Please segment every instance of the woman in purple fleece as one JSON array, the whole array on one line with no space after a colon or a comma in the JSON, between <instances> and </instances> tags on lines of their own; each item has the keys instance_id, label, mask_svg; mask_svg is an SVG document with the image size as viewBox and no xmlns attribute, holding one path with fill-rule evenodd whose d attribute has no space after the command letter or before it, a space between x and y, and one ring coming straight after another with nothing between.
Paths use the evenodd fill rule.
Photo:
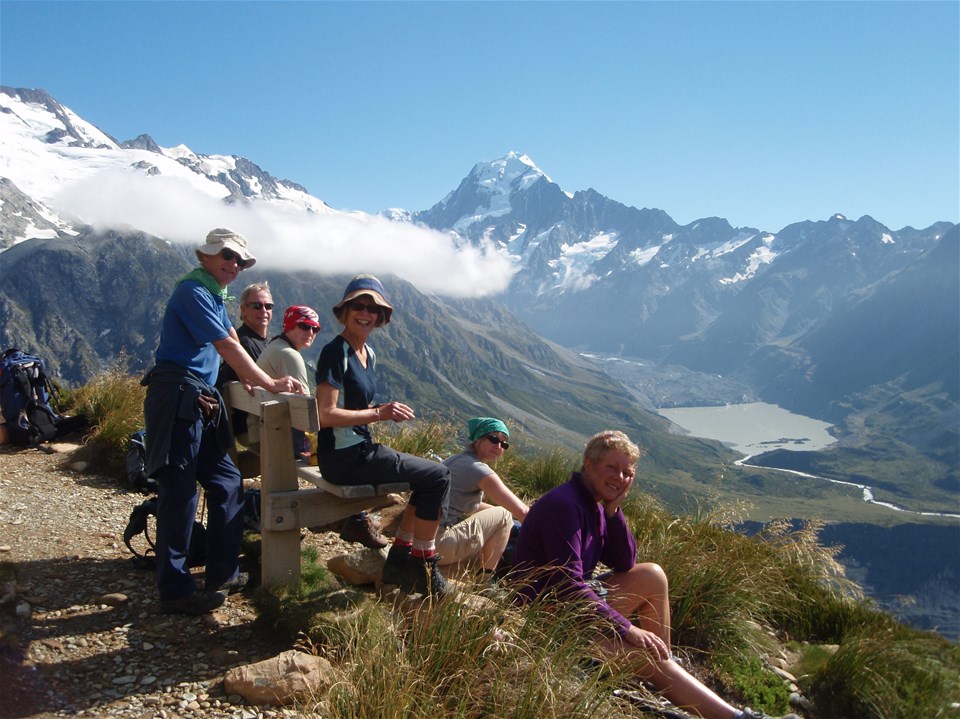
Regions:
<instances>
[{"instance_id":1,"label":"woman in purple fleece","mask_svg":"<svg viewBox=\"0 0 960 719\"><path fill-rule=\"evenodd\" d=\"M654 685L675 705L707 719L760 719L768 715L748 709L736 710L679 665L672 656L668 579L659 564L636 562L636 545L620 506L630 490L641 451L622 431L603 431L590 439L585 449L581 471L574 473L569 481L543 495L530 508L517 541L514 576L520 581L519 597L528 602L549 591L559 597L592 602L598 614L610 623L611 633L600 640L600 647L609 657L627 659L638 666L640 678ZM591 582L595 567L601 562L613 571ZM607 592L604 599L596 592L600 587ZM800 719L792 713L781 719ZM639 626L629 620L637 615Z\"/></svg>"}]
</instances>

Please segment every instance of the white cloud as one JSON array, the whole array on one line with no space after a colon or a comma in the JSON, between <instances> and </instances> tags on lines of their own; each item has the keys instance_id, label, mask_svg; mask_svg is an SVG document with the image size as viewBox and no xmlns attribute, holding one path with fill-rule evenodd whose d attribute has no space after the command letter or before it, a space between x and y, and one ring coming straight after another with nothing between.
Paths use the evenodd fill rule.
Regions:
<instances>
[{"instance_id":1,"label":"white cloud","mask_svg":"<svg viewBox=\"0 0 960 719\"><path fill-rule=\"evenodd\" d=\"M246 236L259 267L284 270L310 270L323 273L394 273L415 285L421 291L457 297L481 296L503 291L518 268L514 261L490 245L478 249L472 246L457 247L449 234L362 213L312 213L295 207L274 205L267 201L226 204L178 177L150 176L128 170L109 169L70 184L51 198L51 204L95 227L131 226L173 242L197 246L212 227L228 227Z\"/></svg>"}]
</instances>

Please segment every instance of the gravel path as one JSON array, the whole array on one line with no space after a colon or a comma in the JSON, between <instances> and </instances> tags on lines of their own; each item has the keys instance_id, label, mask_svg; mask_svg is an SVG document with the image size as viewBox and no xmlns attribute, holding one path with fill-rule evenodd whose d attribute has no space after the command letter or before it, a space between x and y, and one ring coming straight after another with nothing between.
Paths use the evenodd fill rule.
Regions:
<instances>
[{"instance_id":1,"label":"gravel path","mask_svg":"<svg viewBox=\"0 0 960 719\"><path fill-rule=\"evenodd\" d=\"M245 594L233 595L215 614L198 617L160 614L152 572L135 567L121 537L131 511L145 496L127 491L117 479L73 471L68 465L72 445L54 445L54 453L0 446L0 576L0 602L9 594L13 584L2 579L14 564L17 577L16 598L0 605L0 719L29 717L39 719L64 716L162 718L243 718L294 716L292 711L247 706L239 697L225 697L220 684L227 668L266 659L290 647L278 645L276 634L257 624L255 610ZM328 556L344 548L333 533L308 534L308 540Z\"/></svg>"}]
</instances>

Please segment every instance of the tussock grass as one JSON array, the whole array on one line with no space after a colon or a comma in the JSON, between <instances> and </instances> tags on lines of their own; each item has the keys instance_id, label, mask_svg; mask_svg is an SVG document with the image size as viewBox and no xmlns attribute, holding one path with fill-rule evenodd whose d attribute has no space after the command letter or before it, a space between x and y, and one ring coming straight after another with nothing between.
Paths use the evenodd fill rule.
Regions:
<instances>
[{"instance_id":1,"label":"tussock grass","mask_svg":"<svg viewBox=\"0 0 960 719\"><path fill-rule=\"evenodd\" d=\"M861 632L846 638L837 651L812 678L809 691L823 716L848 717L862 719L912 719L916 717L958 717L960 712L954 704L960 697L960 647L941 638L890 627L887 631Z\"/></svg>"},{"instance_id":2,"label":"tussock grass","mask_svg":"<svg viewBox=\"0 0 960 719\"><path fill-rule=\"evenodd\" d=\"M453 600L392 611L390 605L370 603L352 615L350 631L344 633L345 641L338 646L314 645L311 649L320 655L336 656L344 678L322 699L323 715L332 719L432 719L498 717L550 719L579 719L633 716L631 708L614 699L611 692L624 677L584 669L584 661L590 654L580 611L545 612L539 605L516 610L503 601L479 600L475 597L465 603Z\"/></svg>"},{"instance_id":3,"label":"tussock grass","mask_svg":"<svg viewBox=\"0 0 960 719\"><path fill-rule=\"evenodd\" d=\"M670 577L674 644L726 698L777 714L785 710L783 686L771 681L762 661L786 642L805 647L806 663L797 667L801 687L815 704L807 719L881 719L959 717L951 702L960 701L960 648L931 633L911 630L865 601L858 586L845 576L836 556L841 548L824 548L818 541L820 522L772 522L753 538L734 531L744 513L742 507L733 506L675 516L637 486L624 507L638 546L638 561L658 562ZM431 719L496 717L566 719L639 716L640 709L612 697L610 689L626 682L621 669L607 666L601 672L583 670L583 659L589 655L589 620L578 607L547 610L540 604L516 610L507 601L449 602L405 612L371 600L369 593L344 589L308 549L303 556L302 583L295 591L258 592L257 603L266 625L335 663L346 678L316 705L331 719ZM130 433L142 428L144 389L119 364L64 397L66 412L87 414L92 424L85 449L104 465L121 471ZM566 480L579 465L579 456L563 447L525 453L522 431L511 432L511 447L495 468L528 503ZM375 425L377 440L418 456L445 457L462 449L462 423L440 419L399 425ZM837 652L823 651L814 662L815 642L838 646Z\"/></svg>"},{"instance_id":4,"label":"tussock grass","mask_svg":"<svg viewBox=\"0 0 960 719\"><path fill-rule=\"evenodd\" d=\"M444 458L460 450L458 439L458 430L453 422L441 420L430 420L397 424L386 422L370 425L374 440L389 446L396 451L434 459Z\"/></svg>"},{"instance_id":5,"label":"tussock grass","mask_svg":"<svg viewBox=\"0 0 960 719\"><path fill-rule=\"evenodd\" d=\"M133 433L143 428L143 404L147 388L140 386L140 377L130 375L124 368L126 360L122 355L111 368L97 376L84 386L64 394L63 400L68 414L85 414L90 423L88 434L85 438L84 458L95 468L111 472L120 476L124 470L129 437Z\"/></svg>"}]
</instances>

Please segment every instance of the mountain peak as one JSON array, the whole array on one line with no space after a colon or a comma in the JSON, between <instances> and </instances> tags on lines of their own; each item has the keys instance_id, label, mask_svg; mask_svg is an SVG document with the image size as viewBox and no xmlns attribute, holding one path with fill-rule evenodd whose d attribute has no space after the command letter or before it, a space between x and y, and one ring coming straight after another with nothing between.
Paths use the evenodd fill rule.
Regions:
<instances>
[{"instance_id":1,"label":"mountain peak","mask_svg":"<svg viewBox=\"0 0 960 719\"><path fill-rule=\"evenodd\" d=\"M505 155L492 161L482 162L475 165L470 175L480 186L490 188L497 186L511 189L524 189L542 177L551 182L551 178L544 173L527 155L516 151L510 151Z\"/></svg>"},{"instance_id":2,"label":"mountain peak","mask_svg":"<svg viewBox=\"0 0 960 719\"><path fill-rule=\"evenodd\" d=\"M145 133L132 140L128 140L121 143L119 147L126 149L140 149L161 154L163 154L163 151L150 135Z\"/></svg>"}]
</instances>

